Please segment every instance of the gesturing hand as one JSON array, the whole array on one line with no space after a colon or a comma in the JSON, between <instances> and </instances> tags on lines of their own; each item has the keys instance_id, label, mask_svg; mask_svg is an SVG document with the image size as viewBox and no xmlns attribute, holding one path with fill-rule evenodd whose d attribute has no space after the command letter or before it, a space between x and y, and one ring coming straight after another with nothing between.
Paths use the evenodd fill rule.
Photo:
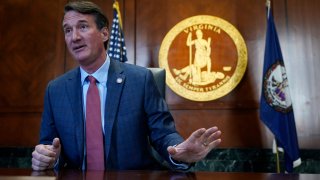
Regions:
<instances>
[{"instance_id":1,"label":"gesturing hand","mask_svg":"<svg viewBox=\"0 0 320 180\"><path fill-rule=\"evenodd\" d=\"M221 131L216 127L212 127L208 129L202 128L197 130L192 133L185 141L178 145L174 147L170 145L167 149L169 153L174 160L180 161L188 163L196 162L202 159L214 148L218 146L221 142L220 135L221 137Z\"/></svg>"},{"instance_id":2,"label":"gesturing hand","mask_svg":"<svg viewBox=\"0 0 320 180\"><path fill-rule=\"evenodd\" d=\"M32 169L35 170L44 170L51 169L53 168L55 163L59 156L61 151L61 146L59 138L55 138L52 143L52 145L46 145L40 144L35 147L35 149L32 154Z\"/></svg>"}]
</instances>

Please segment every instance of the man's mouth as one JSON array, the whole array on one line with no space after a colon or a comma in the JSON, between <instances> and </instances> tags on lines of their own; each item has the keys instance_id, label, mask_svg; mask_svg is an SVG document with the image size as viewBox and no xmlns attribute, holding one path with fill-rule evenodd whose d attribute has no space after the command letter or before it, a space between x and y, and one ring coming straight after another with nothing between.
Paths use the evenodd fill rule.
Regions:
<instances>
[{"instance_id":1,"label":"man's mouth","mask_svg":"<svg viewBox=\"0 0 320 180\"><path fill-rule=\"evenodd\" d=\"M73 51L78 52L76 51L80 51L84 49L85 45L78 45L80 46L75 46L71 49L73 49Z\"/></svg>"}]
</instances>

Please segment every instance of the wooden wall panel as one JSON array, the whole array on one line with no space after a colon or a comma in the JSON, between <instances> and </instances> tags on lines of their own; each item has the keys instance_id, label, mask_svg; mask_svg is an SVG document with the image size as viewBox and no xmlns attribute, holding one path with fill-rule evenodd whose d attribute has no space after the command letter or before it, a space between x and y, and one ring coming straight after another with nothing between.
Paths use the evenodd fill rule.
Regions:
<instances>
[{"instance_id":1,"label":"wooden wall panel","mask_svg":"<svg viewBox=\"0 0 320 180\"><path fill-rule=\"evenodd\" d=\"M41 112L35 113L29 112L31 113L21 112L17 112L13 113L0 113L0 147L13 147L17 146L28 147L32 147L36 145L38 143L39 139L40 120Z\"/></svg>"},{"instance_id":2,"label":"wooden wall panel","mask_svg":"<svg viewBox=\"0 0 320 180\"><path fill-rule=\"evenodd\" d=\"M1 84L0 93L0 110L1 124L0 128L1 136L0 146L15 145L34 145L37 141L37 136L39 129L40 115L43 105L43 98L46 85L52 78L63 72L64 60L64 47L60 37L61 21L62 13L60 4L62 1L51 0L45 1L38 1L35 3L31 0L17 1L19 0L5 0L1 2L0 40L0 80ZM30 113L35 115L31 118L28 117ZM25 139L25 141L20 140Z\"/></svg>"},{"instance_id":3,"label":"wooden wall panel","mask_svg":"<svg viewBox=\"0 0 320 180\"><path fill-rule=\"evenodd\" d=\"M62 72L63 60L61 56L60 42L58 41L59 34L57 30L60 26L57 26L61 16L59 12L59 4L54 1L39 1L39 3L33 4L32 1L8 1L0 2L3 7L5 15L2 17L0 34L1 34L0 54L1 64L0 79L1 83L0 96L0 107L1 111L14 111L39 110L42 106L42 101L46 84L49 80L57 74ZM48 11L50 9L53 11Z\"/></svg>"}]
</instances>

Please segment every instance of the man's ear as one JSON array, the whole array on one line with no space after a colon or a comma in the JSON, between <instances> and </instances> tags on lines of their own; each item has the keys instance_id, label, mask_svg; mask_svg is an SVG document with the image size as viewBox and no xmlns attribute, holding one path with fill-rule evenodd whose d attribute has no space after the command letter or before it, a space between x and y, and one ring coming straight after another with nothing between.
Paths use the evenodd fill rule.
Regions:
<instances>
[{"instance_id":1,"label":"man's ear","mask_svg":"<svg viewBox=\"0 0 320 180\"><path fill-rule=\"evenodd\" d=\"M101 30L101 35L103 39L104 43L105 42L109 39L109 32L107 27L103 27Z\"/></svg>"}]
</instances>

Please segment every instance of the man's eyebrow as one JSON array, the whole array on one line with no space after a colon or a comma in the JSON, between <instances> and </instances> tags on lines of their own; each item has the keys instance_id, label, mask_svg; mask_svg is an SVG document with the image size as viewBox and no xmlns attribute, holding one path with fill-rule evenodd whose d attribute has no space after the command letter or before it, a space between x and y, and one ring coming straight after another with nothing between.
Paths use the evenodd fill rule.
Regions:
<instances>
[{"instance_id":1,"label":"man's eyebrow","mask_svg":"<svg viewBox=\"0 0 320 180\"><path fill-rule=\"evenodd\" d=\"M66 28L68 25L69 24L63 24L63 28Z\"/></svg>"},{"instance_id":2,"label":"man's eyebrow","mask_svg":"<svg viewBox=\"0 0 320 180\"><path fill-rule=\"evenodd\" d=\"M77 23L77 24L82 23L88 23L88 21L86 20L79 20ZM70 25L66 24L68 23L64 24L63 23L63 28L65 28L65 27Z\"/></svg>"},{"instance_id":3,"label":"man's eyebrow","mask_svg":"<svg viewBox=\"0 0 320 180\"><path fill-rule=\"evenodd\" d=\"M79 20L78 23L88 23L88 21L86 20Z\"/></svg>"}]
</instances>

